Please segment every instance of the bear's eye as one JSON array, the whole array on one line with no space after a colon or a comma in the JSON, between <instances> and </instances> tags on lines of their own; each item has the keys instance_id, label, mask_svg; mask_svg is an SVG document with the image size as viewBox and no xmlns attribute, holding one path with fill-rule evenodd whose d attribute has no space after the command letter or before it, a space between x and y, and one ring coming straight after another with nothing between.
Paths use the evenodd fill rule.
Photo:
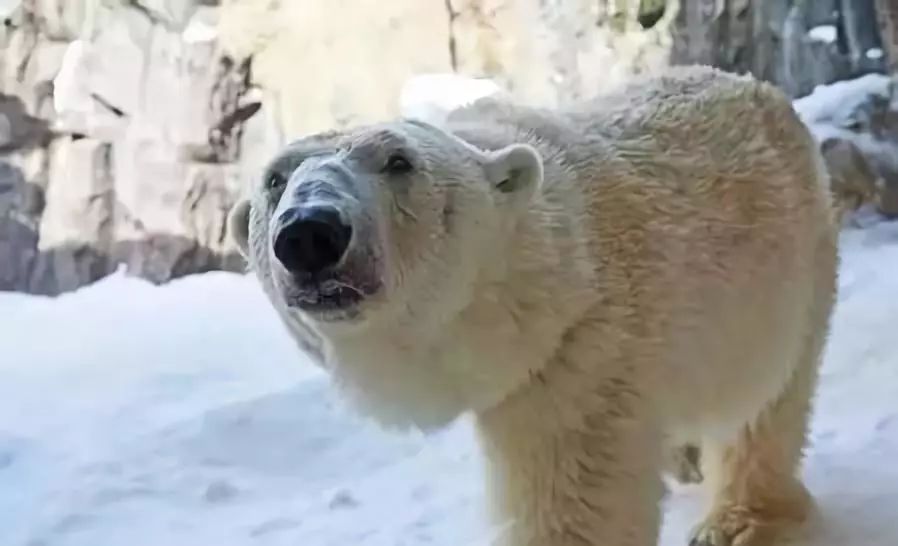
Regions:
<instances>
[{"instance_id":1,"label":"bear's eye","mask_svg":"<svg viewBox=\"0 0 898 546\"><path fill-rule=\"evenodd\" d=\"M266 187L271 190L279 189L285 186L288 180L280 173L276 172L271 172L266 180Z\"/></svg>"},{"instance_id":2,"label":"bear's eye","mask_svg":"<svg viewBox=\"0 0 898 546\"><path fill-rule=\"evenodd\" d=\"M392 153L387 160L383 170L390 174L404 174L410 172L412 168L411 162L406 157L400 153Z\"/></svg>"}]
</instances>

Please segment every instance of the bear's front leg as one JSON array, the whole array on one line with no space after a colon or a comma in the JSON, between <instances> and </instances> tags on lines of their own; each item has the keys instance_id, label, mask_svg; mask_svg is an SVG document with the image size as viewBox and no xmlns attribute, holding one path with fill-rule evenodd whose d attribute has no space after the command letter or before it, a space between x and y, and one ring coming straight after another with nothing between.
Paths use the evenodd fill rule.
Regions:
<instances>
[{"instance_id":1,"label":"bear's front leg","mask_svg":"<svg viewBox=\"0 0 898 546\"><path fill-rule=\"evenodd\" d=\"M659 503L663 493L660 471L662 442L650 401L646 399L633 365L613 365L593 359L572 361L569 356L552 363L526 386L495 407L479 414L479 428L488 463L488 472L492 489L490 493L496 528L502 532L497 546L651 546L657 543L660 521Z\"/></svg>"}]
</instances>

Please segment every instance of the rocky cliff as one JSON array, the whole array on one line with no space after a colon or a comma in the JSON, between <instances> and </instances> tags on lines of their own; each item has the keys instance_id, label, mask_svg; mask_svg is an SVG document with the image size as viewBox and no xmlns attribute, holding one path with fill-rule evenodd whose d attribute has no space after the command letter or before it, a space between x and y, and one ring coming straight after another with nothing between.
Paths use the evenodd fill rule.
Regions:
<instances>
[{"instance_id":1,"label":"rocky cliff","mask_svg":"<svg viewBox=\"0 0 898 546\"><path fill-rule=\"evenodd\" d=\"M749 70L780 85L795 96L808 93L814 85L884 70L888 60L880 41L873 0L755 1L747 0L561 1L513 0L121 0L0 0L0 184L0 289L55 294L89 283L124 265L130 273L159 282L193 272L243 267L225 236L225 215L236 194L273 149L300 134L397 115L402 85L418 73L454 73L491 78L519 101L552 106L588 97L637 73L651 71L671 62L706 62L737 70Z\"/></svg>"},{"instance_id":2,"label":"rocky cliff","mask_svg":"<svg viewBox=\"0 0 898 546\"><path fill-rule=\"evenodd\" d=\"M240 268L240 262L224 238L224 217L239 187L245 121L262 106L250 90L251 60L230 58L219 45L217 29L220 8L205 2L144 1L115 3L92 0L31 0L19 3L7 16L3 37L2 92L0 99L0 142L5 143L0 199L0 288L55 294L97 279L123 264L134 274L159 282L194 271Z\"/></svg>"}]
</instances>

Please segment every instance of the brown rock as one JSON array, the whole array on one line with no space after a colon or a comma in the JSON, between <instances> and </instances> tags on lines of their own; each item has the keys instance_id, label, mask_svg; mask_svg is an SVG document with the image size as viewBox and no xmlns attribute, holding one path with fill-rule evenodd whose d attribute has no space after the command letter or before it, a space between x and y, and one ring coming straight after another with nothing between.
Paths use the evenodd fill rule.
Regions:
<instances>
[{"instance_id":1,"label":"brown rock","mask_svg":"<svg viewBox=\"0 0 898 546\"><path fill-rule=\"evenodd\" d=\"M878 193L877 200L877 208L882 214L890 218L898 218L898 176L892 172L890 177L884 181Z\"/></svg>"},{"instance_id":2,"label":"brown rock","mask_svg":"<svg viewBox=\"0 0 898 546\"><path fill-rule=\"evenodd\" d=\"M850 140L838 137L829 137L821 143L821 150L831 177L831 185L834 199L842 214L855 211L862 206L875 201L879 179L858 147Z\"/></svg>"}]
</instances>

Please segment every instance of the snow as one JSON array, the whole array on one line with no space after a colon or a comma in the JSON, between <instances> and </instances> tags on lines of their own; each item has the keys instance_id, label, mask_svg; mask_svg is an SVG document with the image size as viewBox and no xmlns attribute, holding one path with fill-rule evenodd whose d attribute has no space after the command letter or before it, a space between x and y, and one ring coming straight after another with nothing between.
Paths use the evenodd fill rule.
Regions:
<instances>
[{"instance_id":1,"label":"snow","mask_svg":"<svg viewBox=\"0 0 898 546\"><path fill-rule=\"evenodd\" d=\"M811 28L807 33L809 40L826 43L832 43L836 41L838 33L837 28L833 25L821 25Z\"/></svg>"},{"instance_id":2,"label":"snow","mask_svg":"<svg viewBox=\"0 0 898 546\"><path fill-rule=\"evenodd\" d=\"M221 272L190 277L159 288L119 274L57 300L13 294L0 294L0 328L3 351L0 370L0 543L4 546L46 545L121 546L173 546L263 544L356 545L396 544L394 537L405 536L411 545L431 535L450 542L474 537L478 480L472 475L474 443L463 426L426 441L419 436L390 435L342 410L324 376L298 354L252 279ZM439 515L450 512L473 523L465 529Z\"/></svg>"},{"instance_id":3,"label":"snow","mask_svg":"<svg viewBox=\"0 0 898 546\"><path fill-rule=\"evenodd\" d=\"M198 18L192 18L182 33L182 40L188 44L212 42L219 36L216 27Z\"/></svg>"},{"instance_id":4,"label":"snow","mask_svg":"<svg viewBox=\"0 0 898 546\"><path fill-rule=\"evenodd\" d=\"M844 126L844 120L832 119L832 115L842 115L860 110L862 106L870 101L870 96L878 96L887 103L891 95L891 79L886 75L871 73L854 79L835 82L830 84L817 86L811 94L793 101L793 105L803 121L808 124L823 123L829 122Z\"/></svg>"},{"instance_id":5,"label":"snow","mask_svg":"<svg viewBox=\"0 0 898 546\"><path fill-rule=\"evenodd\" d=\"M410 78L404 83L399 95L399 109L403 116L437 124L443 122L451 111L472 103L478 99L490 96L503 96L507 93L495 82L487 78L475 78L449 73L434 73L432 74L419 74Z\"/></svg>"},{"instance_id":6,"label":"snow","mask_svg":"<svg viewBox=\"0 0 898 546\"><path fill-rule=\"evenodd\" d=\"M211 272L156 287L120 274L57 299L0 293L0 533L2 546L232 546L267 545L342 546L484 546L490 530L484 521L480 459L469 419L430 437L384 431L344 409L326 378L297 352L251 277ZM882 546L898 543L898 464L898 355L894 338L898 312L898 223L868 221L866 229L846 229L843 235L841 293L827 354L805 474L820 506L820 518L809 530L808 546ZM662 536L664 546L682 546L688 529L701 514L701 488L679 486L665 502L667 517Z\"/></svg>"},{"instance_id":7,"label":"snow","mask_svg":"<svg viewBox=\"0 0 898 546\"><path fill-rule=\"evenodd\" d=\"M20 6L22 2L21 0L0 0L0 17L5 18L10 17Z\"/></svg>"},{"instance_id":8,"label":"snow","mask_svg":"<svg viewBox=\"0 0 898 546\"><path fill-rule=\"evenodd\" d=\"M156 287L118 274L81 291L55 299L0 294L0 330L5 348L0 375L0 545L52 546L304 544L342 546L486 545L491 532L484 521L479 456L469 421L463 419L449 430L427 437L386 433L344 409L323 375L299 355L251 278L215 272ZM898 264L898 227L868 218L859 223L869 229L845 232L842 292L806 474L821 502L824 519L813 546L833 546L849 541L858 546L896 543L898 530L887 536L890 507L898 505L898 473L886 462L898 456L898 408L898 357L888 355L889 320L898 310L890 300L898 281L885 272ZM505 93L495 82L449 74L424 74L410 79L401 90L402 115L440 123L451 110L482 97ZM888 91L888 77L872 75L819 88L794 104L807 124L825 123L834 110ZM694 488L680 488L666 501L668 516L663 535L664 545L682 544L688 528L699 517L701 498ZM82 43L67 49L64 63L71 68L83 59ZM76 92L74 79L62 70L57 83ZM184 32L202 42L208 30L199 25Z\"/></svg>"}]
</instances>

